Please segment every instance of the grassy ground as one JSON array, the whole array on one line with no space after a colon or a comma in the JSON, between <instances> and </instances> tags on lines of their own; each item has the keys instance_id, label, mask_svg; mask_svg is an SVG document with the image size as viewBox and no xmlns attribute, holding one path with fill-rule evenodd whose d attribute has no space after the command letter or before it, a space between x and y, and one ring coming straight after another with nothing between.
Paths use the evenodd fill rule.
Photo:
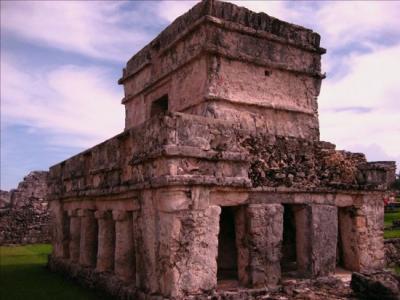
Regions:
<instances>
[{"instance_id":1,"label":"grassy ground","mask_svg":"<svg viewBox=\"0 0 400 300\"><path fill-rule=\"evenodd\" d=\"M400 212L392 212L390 213L385 213L384 222L385 228L390 227L392 224L393 220L400 220ZM384 238L400 238L400 229L395 229L393 230L389 229L385 229L384 234Z\"/></svg>"},{"instance_id":2,"label":"grassy ground","mask_svg":"<svg viewBox=\"0 0 400 300\"><path fill-rule=\"evenodd\" d=\"M51 251L51 245L45 245L34 245L6 247L0 247L0 299L14 300L15 299L39 299L43 300L48 299L67 300L71 299L75 300L108 299L64 279L60 275L49 272L45 267L47 260L47 256Z\"/></svg>"},{"instance_id":3,"label":"grassy ground","mask_svg":"<svg viewBox=\"0 0 400 300\"><path fill-rule=\"evenodd\" d=\"M400 266L398 267L396 267L394 268L397 275L400 275Z\"/></svg>"}]
</instances>

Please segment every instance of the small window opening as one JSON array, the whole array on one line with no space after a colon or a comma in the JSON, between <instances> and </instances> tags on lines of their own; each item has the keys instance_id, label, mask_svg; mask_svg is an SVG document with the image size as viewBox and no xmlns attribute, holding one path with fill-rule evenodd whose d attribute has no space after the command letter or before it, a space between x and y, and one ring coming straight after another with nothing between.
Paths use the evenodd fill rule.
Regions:
<instances>
[{"instance_id":1,"label":"small window opening","mask_svg":"<svg viewBox=\"0 0 400 300\"><path fill-rule=\"evenodd\" d=\"M224 280L237 280L238 278L237 252L236 243L235 222L234 215L234 211L232 207L222 207L220 218L220 230L218 238L218 255L217 264L218 268L217 277L219 281Z\"/></svg>"},{"instance_id":2,"label":"small window opening","mask_svg":"<svg viewBox=\"0 0 400 300\"><path fill-rule=\"evenodd\" d=\"M151 117L155 116L156 115L165 114L167 111L168 113L168 104L169 98L168 100L168 95L165 95L152 102L151 107Z\"/></svg>"},{"instance_id":3,"label":"small window opening","mask_svg":"<svg viewBox=\"0 0 400 300\"><path fill-rule=\"evenodd\" d=\"M269 70L265 70L265 72L264 73L266 77L267 75L267 77L271 75L273 73Z\"/></svg>"}]
</instances>

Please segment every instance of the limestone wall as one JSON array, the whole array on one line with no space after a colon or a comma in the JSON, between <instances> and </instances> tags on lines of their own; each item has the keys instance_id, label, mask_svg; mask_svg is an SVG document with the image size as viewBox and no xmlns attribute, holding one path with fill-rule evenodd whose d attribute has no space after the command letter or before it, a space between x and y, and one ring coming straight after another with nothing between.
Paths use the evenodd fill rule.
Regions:
<instances>
[{"instance_id":1,"label":"limestone wall","mask_svg":"<svg viewBox=\"0 0 400 300\"><path fill-rule=\"evenodd\" d=\"M394 171L394 164L386 163L385 167L380 166L381 177L375 176L372 182L368 180L371 169L363 156L334 150L334 146L328 143L307 141L302 139L280 137L256 132L260 129L252 127L244 128L236 123L176 113L168 116L154 118L138 127L127 131L50 169L49 184L51 197L91 196L109 194L116 194L130 190L136 190L151 186L156 187L184 184L209 184L218 186L265 187L291 187L303 189L325 188L344 189L385 189L388 183L386 174Z\"/></svg>"}]
</instances>

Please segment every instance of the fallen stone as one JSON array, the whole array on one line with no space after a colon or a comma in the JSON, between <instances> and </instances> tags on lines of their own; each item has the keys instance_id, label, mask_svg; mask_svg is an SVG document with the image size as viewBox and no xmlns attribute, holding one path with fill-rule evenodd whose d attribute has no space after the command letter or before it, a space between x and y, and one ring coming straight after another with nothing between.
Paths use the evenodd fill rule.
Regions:
<instances>
[{"instance_id":1,"label":"fallen stone","mask_svg":"<svg viewBox=\"0 0 400 300\"><path fill-rule=\"evenodd\" d=\"M377 271L375 272L371 272L359 273L355 272L352 274L352 278L350 286L357 296L363 299L396 300L400 300L400 277L386 271Z\"/></svg>"}]
</instances>

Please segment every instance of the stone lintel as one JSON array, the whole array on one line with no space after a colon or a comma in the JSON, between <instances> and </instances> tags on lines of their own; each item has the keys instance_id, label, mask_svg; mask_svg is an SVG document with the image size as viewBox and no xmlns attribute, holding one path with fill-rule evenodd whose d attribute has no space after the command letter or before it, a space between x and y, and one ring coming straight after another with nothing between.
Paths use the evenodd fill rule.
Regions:
<instances>
[{"instance_id":1,"label":"stone lintel","mask_svg":"<svg viewBox=\"0 0 400 300\"><path fill-rule=\"evenodd\" d=\"M78 217L78 209L71 209L73 210L68 210L68 216L72 218L73 217Z\"/></svg>"},{"instance_id":2,"label":"stone lintel","mask_svg":"<svg viewBox=\"0 0 400 300\"><path fill-rule=\"evenodd\" d=\"M98 210L96 211L95 212L95 218L98 219L112 219L113 215L112 217L112 212L107 210Z\"/></svg>"},{"instance_id":3,"label":"stone lintel","mask_svg":"<svg viewBox=\"0 0 400 300\"><path fill-rule=\"evenodd\" d=\"M94 217L94 212L93 210L85 209L78 209L77 214L78 217Z\"/></svg>"},{"instance_id":4,"label":"stone lintel","mask_svg":"<svg viewBox=\"0 0 400 300\"><path fill-rule=\"evenodd\" d=\"M130 211L117 210L113 210L112 213L113 220L121 222L121 221L125 221L130 216L132 212Z\"/></svg>"}]
</instances>

